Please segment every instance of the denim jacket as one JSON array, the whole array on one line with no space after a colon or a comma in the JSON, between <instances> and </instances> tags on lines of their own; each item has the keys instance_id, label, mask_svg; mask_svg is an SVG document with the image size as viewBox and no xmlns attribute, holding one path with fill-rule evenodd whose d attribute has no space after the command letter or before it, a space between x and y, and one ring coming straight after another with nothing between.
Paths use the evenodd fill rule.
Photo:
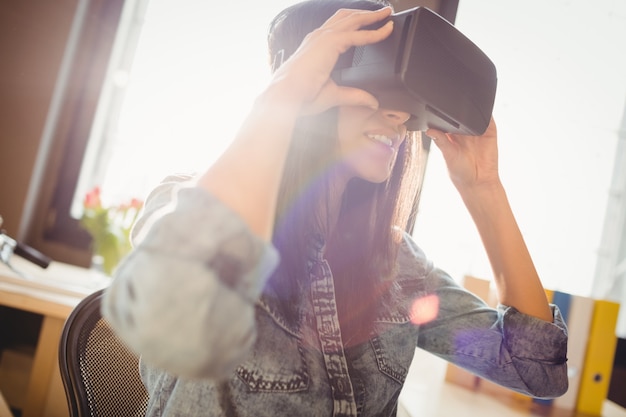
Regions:
<instances>
[{"instance_id":1,"label":"denim jacket","mask_svg":"<svg viewBox=\"0 0 626 417\"><path fill-rule=\"evenodd\" d=\"M505 305L493 310L480 299L459 286L448 274L434 267L407 234L398 255L393 302L380 309L370 340L346 348L342 342L335 300L332 272L323 257L323 242L319 241L307 262L309 274L297 320L283 312L275 294L263 287L279 261L276 249L255 237L239 217L212 196L194 187L178 187L166 181L148 199L145 213L138 225L137 246L121 264L103 302L103 314L131 348L142 354L140 370L150 397L148 416L396 416L397 401L417 346L488 379L525 394L540 397L555 397L567 391L566 345L568 331L556 306L552 306L554 321L550 323L523 314Z\"/></svg>"}]
</instances>

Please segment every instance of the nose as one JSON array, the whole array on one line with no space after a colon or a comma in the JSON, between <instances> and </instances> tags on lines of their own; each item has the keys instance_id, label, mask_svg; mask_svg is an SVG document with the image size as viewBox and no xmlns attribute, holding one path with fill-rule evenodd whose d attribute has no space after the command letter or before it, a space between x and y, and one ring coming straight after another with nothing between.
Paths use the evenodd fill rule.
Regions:
<instances>
[{"instance_id":1,"label":"nose","mask_svg":"<svg viewBox=\"0 0 626 417\"><path fill-rule=\"evenodd\" d=\"M409 113L403 111L387 109L379 109L380 114L388 121L396 125L402 125L408 121L411 116Z\"/></svg>"}]
</instances>

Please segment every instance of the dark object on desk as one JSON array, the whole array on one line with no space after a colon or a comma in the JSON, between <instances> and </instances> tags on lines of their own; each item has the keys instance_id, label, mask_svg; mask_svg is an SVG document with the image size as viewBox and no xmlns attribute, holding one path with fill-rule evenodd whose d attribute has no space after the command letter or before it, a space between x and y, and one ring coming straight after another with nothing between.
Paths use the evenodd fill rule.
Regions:
<instances>
[{"instance_id":1,"label":"dark object on desk","mask_svg":"<svg viewBox=\"0 0 626 417\"><path fill-rule=\"evenodd\" d=\"M6 234L4 230L0 230L0 261L10 266L10 259L13 254L20 256L33 263L43 268L47 268L52 260L47 256L33 248L10 237ZM0 216L0 225L2 224L2 220Z\"/></svg>"},{"instance_id":2,"label":"dark object on desk","mask_svg":"<svg viewBox=\"0 0 626 417\"><path fill-rule=\"evenodd\" d=\"M622 338L618 338L611 379L609 387L608 399L621 406L626 408L626 339Z\"/></svg>"},{"instance_id":3,"label":"dark object on desk","mask_svg":"<svg viewBox=\"0 0 626 417\"><path fill-rule=\"evenodd\" d=\"M100 307L103 290L98 290L81 301L72 312L64 325L59 348L59 362L61 375L67 398L71 417L129 417L145 415L148 401L148 394L140 378L139 371L138 358L117 336L101 316Z\"/></svg>"},{"instance_id":4,"label":"dark object on desk","mask_svg":"<svg viewBox=\"0 0 626 417\"><path fill-rule=\"evenodd\" d=\"M495 99L497 80L496 68L486 54L449 22L428 8L417 7L391 15L390 19L394 21L394 29L389 37L378 43L352 48L340 57L332 76L337 84L363 89L374 95L379 101L381 107L410 113L413 117L406 123L408 130L421 131L431 127L448 132L470 135L482 135L489 124Z\"/></svg>"}]
</instances>

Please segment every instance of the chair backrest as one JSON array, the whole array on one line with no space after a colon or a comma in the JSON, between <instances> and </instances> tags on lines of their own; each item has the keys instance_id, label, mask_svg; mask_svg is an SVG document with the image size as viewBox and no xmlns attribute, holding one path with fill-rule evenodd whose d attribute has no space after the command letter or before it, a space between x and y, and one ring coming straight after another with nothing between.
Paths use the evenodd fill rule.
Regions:
<instances>
[{"instance_id":1,"label":"chair backrest","mask_svg":"<svg viewBox=\"0 0 626 417\"><path fill-rule=\"evenodd\" d=\"M139 359L116 335L101 315L100 307L103 290L98 290L81 301L66 320L61 337L59 349L59 361L61 376L67 397L70 417L97 417L144 416L146 411L148 395L139 375Z\"/></svg>"}]
</instances>

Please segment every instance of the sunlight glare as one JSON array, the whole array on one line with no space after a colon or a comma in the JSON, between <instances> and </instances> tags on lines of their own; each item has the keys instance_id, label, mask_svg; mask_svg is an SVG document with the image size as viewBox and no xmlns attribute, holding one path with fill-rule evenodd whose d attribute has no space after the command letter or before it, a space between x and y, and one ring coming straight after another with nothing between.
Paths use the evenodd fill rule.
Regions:
<instances>
[{"instance_id":1,"label":"sunlight glare","mask_svg":"<svg viewBox=\"0 0 626 417\"><path fill-rule=\"evenodd\" d=\"M269 62L266 49L266 31L272 16L296 0L272 0L264 3L263 8L251 3L249 7L234 7L229 3L211 3L200 0L181 0L174 3L163 0L150 0L148 5L131 72L122 82L128 85L114 132L107 132L107 150L106 167L96 181L103 185L104 198L119 200L131 196L143 196L168 174L184 172L201 172L214 162L232 140L256 97L269 80Z\"/></svg>"}]
</instances>

